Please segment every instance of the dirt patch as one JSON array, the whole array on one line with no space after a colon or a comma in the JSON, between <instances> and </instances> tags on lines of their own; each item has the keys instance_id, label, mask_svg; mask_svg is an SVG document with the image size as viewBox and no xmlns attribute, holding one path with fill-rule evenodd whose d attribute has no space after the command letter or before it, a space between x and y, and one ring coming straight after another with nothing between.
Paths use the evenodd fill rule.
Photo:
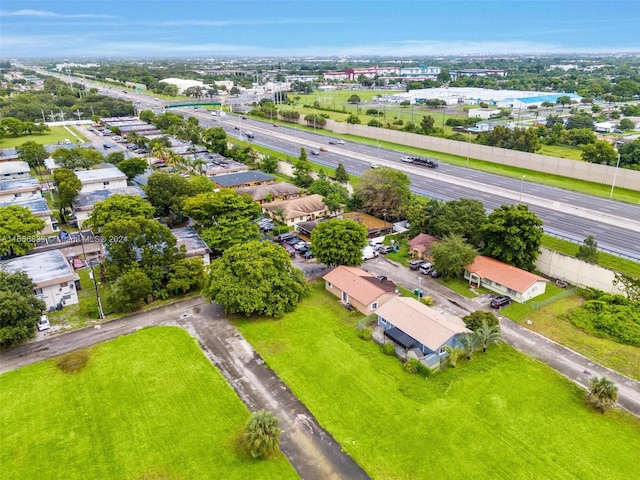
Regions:
<instances>
[{"instance_id":1,"label":"dirt patch","mask_svg":"<svg viewBox=\"0 0 640 480\"><path fill-rule=\"evenodd\" d=\"M66 373L74 373L79 371L83 369L87 364L89 360L89 355L88 351L84 350L80 350L63 356L59 358L56 362L56 366L61 370Z\"/></svg>"}]
</instances>

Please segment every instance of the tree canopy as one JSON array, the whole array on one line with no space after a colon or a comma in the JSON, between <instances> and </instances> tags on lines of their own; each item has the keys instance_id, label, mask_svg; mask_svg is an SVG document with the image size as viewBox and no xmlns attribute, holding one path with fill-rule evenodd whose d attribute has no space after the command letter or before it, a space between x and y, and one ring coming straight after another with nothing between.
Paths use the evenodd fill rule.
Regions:
<instances>
[{"instance_id":1,"label":"tree canopy","mask_svg":"<svg viewBox=\"0 0 640 480\"><path fill-rule=\"evenodd\" d=\"M28 141L17 147L16 148L19 159L26 162L31 167L37 169L40 167L44 166L44 161L49 155L43 145L33 141Z\"/></svg>"},{"instance_id":2,"label":"tree canopy","mask_svg":"<svg viewBox=\"0 0 640 480\"><path fill-rule=\"evenodd\" d=\"M111 196L103 201L96 203L86 223L97 231L99 231L107 224L114 221L126 219L131 219L139 217L147 219L153 219L155 211L152 205L140 197L135 195L125 195L117 194Z\"/></svg>"},{"instance_id":3,"label":"tree canopy","mask_svg":"<svg viewBox=\"0 0 640 480\"><path fill-rule=\"evenodd\" d=\"M35 336L35 329L41 313L46 307L45 302L37 298L33 292L34 286L32 281L25 272L10 273L0 269L0 348L4 348Z\"/></svg>"},{"instance_id":4,"label":"tree canopy","mask_svg":"<svg viewBox=\"0 0 640 480\"><path fill-rule=\"evenodd\" d=\"M148 167L147 160L143 158L139 157L135 157L127 159L120 161L117 165L118 169L122 171L127 177L129 181L138 175L142 174L146 171Z\"/></svg>"},{"instance_id":5,"label":"tree canopy","mask_svg":"<svg viewBox=\"0 0 640 480\"><path fill-rule=\"evenodd\" d=\"M468 243L478 248L482 246L482 234L480 229L486 218L485 208L482 202L478 200L466 198L449 201L443 204L436 211L432 213L433 217L430 221L433 230L428 232L441 237L448 235L458 235L466 239Z\"/></svg>"},{"instance_id":6,"label":"tree canopy","mask_svg":"<svg viewBox=\"0 0 640 480\"><path fill-rule=\"evenodd\" d=\"M367 228L363 225L351 219L331 219L319 223L313 230L311 235L312 249L314 256L321 262L331 266L338 265L358 266L363 262L362 251L367 243Z\"/></svg>"},{"instance_id":7,"label":"tree canopy","mask_svg":"<svg viewBox=\"0 0 640 480\"><path fill-rule=\"evenodd\" d=\"M535 269L535 260L539 254L543 232L542 227L543 223L535 213L529 210L527 205L521 204L517 205L503 205L492 212L487 218L481 229L485 243L484 253L487 255L509 264L525 270L531 271Z\"/></svg>"},{"instance_id":8,"label":"tree canopy","mask_svg":"<svg viewBox=\"0 0 640 480\"><path fill-rule=\"evenodd\" d=\"M89 148L80 148L59 148L53 152L52 156L59 167L71 170L80 169L87 169L104 161L104 158L100 152Z\"/></svg>"},{"instance_id":9,"label":"tree canopy","mask_svg":"<svg viewBox=\"0 0 640 480\"><path fill-rule=\"evenodd\" d=\"M35 247L36 239L37 234L45 227L45 221L33 215L29 208L16 205L10 205L8 206L0 206L0 257L11 255L24 255Z\"/></svg>"},{"instance_id":10,"label":"tree canopy","mask_svg":"<svg viewBox=\"0 0 640 480\"><path fill-rule=\"evenodd\" d=\"M385 212L388 219L399 219L405 217L411 198L410 181L406 174L397 170L385 167L367 170L362 176L360 181L356 186L354 190L354 194L358 199L366 212L378 217L383 217Z\"/></svg>"},{"instance_id":11,"label":"tree canopy","mask_svg":"<svg viewBox=\"0 0 640 480\"><path fill-rule=\"evenodd\" d=\"M188 180L177 174L172 174L160 172L155 172L149 176L145 192L150 203L155 207L158 215L168 215L171 210L177 214L182 212L182 206L185 199L194 193Z\"/></svg>"},{"instance_id":12,"label":"tree canopy","mask_svg":"<svg viewBox=\"0 0 640 480\"><path fill-rule=\"evenodd\" d=\"M440 242L435 243L431 245L431 254L434 260L434 267L445 279L461 277L464 272L466 266L471 264L479 253L459 235L451 235L446 237Z\"/></svg>"},{"instance_id":13,"label":"tree canopy","mask_svg":"<svg viewBox=\"0 0 640 480\"><path fill-rule=\"evenodd\" d=\"M63 217L63 214L66 209L70 208L73 202L82 188L81 182L73 171L65 168L59 168L54 170L53 177L57 192L57 200L60 211L60 216Z\"/></svg>"},{"instance_id":14,"label":"tree canopy","mask_svg":"<svg viewBox=\"0 0 640 480\"><path fill-rule=\"evenodd\" d=\"M207 299L223 305L227 314L239 314L247 316L258 315L278 317L294 309L301 298L309 292L303 272L293 267L288 253L281 246L268 242L253 241L229 247L221 257L212 262L210 270L210 283L205 291Z\"/></svg>"}]
</instances>

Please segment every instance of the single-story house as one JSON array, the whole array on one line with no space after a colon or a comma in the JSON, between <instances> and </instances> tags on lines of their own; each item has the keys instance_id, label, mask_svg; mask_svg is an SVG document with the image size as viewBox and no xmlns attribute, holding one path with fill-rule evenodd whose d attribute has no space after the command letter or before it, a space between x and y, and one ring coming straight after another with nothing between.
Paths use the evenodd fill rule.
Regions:
<instances>
[{"instance_id":1,"label":"single-story house","mask_svg":"<svg viewBox=\"0 0 640 480\"><path fill-rule=\"evenodd\" d=\"M440 242L439 238L425 233L421 233L407 242L408 250L411 257L417 259L432 260L430 249L433 244Z\"/></svg>"},{"instance_id":2,"label":"single-story house","mask_svg":"<svg viewBox=\"0 0 640 480\"><path fill-rule=\"evenodd\" d=\"M594 124L595 132L598 133L610 133L614 132L614 130L618 128L617 123L605 121L606 122L597 122Z\"/></svg>"},{"instance_id":3,"label":"single-story house","mask_svg":"<svg viewBox=\"0 0 640 480\"><path fill-rule=\"evenodd\" d=\"M471 332L460 318L450 315L441 313L425 305L412 297L396 297L389 300L377 310L378 320L377 324L383 331L385 337L391 340L405 350L405 359L416 358L432 369L439 368L441 361L448 356L445 347L463 347L457 338L461 334Z\"/></svg>"},{"instance_id":4,"label":"single-story house","mask_svg":"<svg viewBox=\"0 0 640 480\"><path fill-rule=\"evenodd\" d=\"M330 210L324 202L322 196L318 194L314 194L291 199L262 204L263 212L267 215L290 226L293 226L299 223L329 216L334 216L341 213L344 207L341 205L339 209L335 211Z\"/></svg>"},{"instance_id":5,"label":"single-story house","mask_svg":"<svg viewBox=\"0 0 640 480\"><path fill-rule=\"evenodd\" d=\"M44 300L48 309L55 308L59 305L70 305L78 303L77 290L79 286L79 278L60 249L32 254L0 262L0 267L10 272L23 271L30 277L35 286L33 291L37 297Z\"/></svg>"},{"instance_id":6,"label":"single-story house","mask_svg":"<svg viewBox=\"0 0 640 480\"><path fill-rule=\"evenodd\" d=\"M42 190L38 181L32 177L26 177L28 178L10 179L0 179L0 203L7 203L15 200L20 201L42 198Z\"/></svg>"},{"instance_id":7,"label":"single-story house","mask_svg":"<svg viewBox=\"0 0 640 480\"><path fill-rule=\"evenodd\" d=\"M114 195L134 195L142 198L146 198L146 194L142 188L136 185L122 188L95 190L87 192L79 193L72 204L72 209L78 223L78 227L80 228L90 215L94 208L96 203L101 202Z\"/></svg>"},{"instance_id":8,"label":"single-story house","mask_svg":"<svg viewBox=\"0 0 640 480\"><path fill-rule=\"evenodd\" d=\"M470 109L468 112L468 118L477 118L486 120L497 115L501 112L499 109L478 108L476 109Z\"/></svg>"},{"instance_id":9,"label":"single-story house","mask_svg":"<svg viewBox=\"0 0 640 480\"><path fill-rule=\"evenodd\" d=\"M247 187L272 183L276 180L273 176L257 170L252 170L250 171L245 171L215 175L208 177L220 188L230 188Z\"/></svg>"},{"instance_id":10,"label":"single-story house","mask_svg":"<svg viewBox=\"0 0 640 480\"><path fill-rule=\"evenodd\" d=\"M514 302L523 303L545 293L546 285L549 281L542 277L486 256L477 256L473 263L467 266L463 277L468 280L470 284L484 287L501 295L508 295Z\"/></svg>"},{"instance_id":11,"label":"single-story house","mask_svg":"<svg viewBox=\"0 0 640 480\"><path fill-rule=\"evenodd\" d=\"M39 198L34 198L23 201L19 198L12 201L0 203L0 206L7 207L5 206L15 205L28 208L33 215L45 221L45 227L38 233L43 234L48 234L52 233L58 229L58 222L56 217L52 213L45 198L41 197Z\"/></svg>"},{"instance_id":12,"label":"single-story house","mask_svg":"<svg viewBox=\"0 0 640 480\"><path fill-rule=\"evenodd\" d=\"M393 224L384 220L360 211L356 211L352 212L343 213L342 218L353 220L367 227L367 234L368 238L378 237L392 232L393 228Z\"/></svg>"},{"instance_id":13,"label":"single-story house","mask_svg":"<svg viewBox=\"0 0 640 480\"><path fill-rule=\"evenodd\" d=\"M246 187L240 187L235 191L239 194L247 194L251 196L254 201L261 205L273 201L287 200L300 197L302 189L299 187L286 182L273 183Z\"/></svg>"},{"instance_id":14,"label":"single-story house","mask_svg":"<svg viewBox=\"0 0 640 480\"><path fill-rule=\"evenodd\" d=\"M210 256L211 250L195 230L191 227L180 228L172 229L171 232L177 240L177 247L181 250L184 245L184 252L186 257L189 258L197 256L203 258L203 264L206 266L210 264Z\"/></svg>"},{"instance_id":15,"label":"single-story house","mask_svg":"<svg viewBox=\"0 0 640 480\"><path fill-rule=\"evenodd\" d=\"M339 298L340 303L351 308L354 308L364 315L369 315L393 298L399 295L399 291L394 283L385 279L379 279L367 272L357 267L342 266L338 266L323 276L326 290Z\"/></svg>"},{"instance_id":16,"label":"single-story house","mask_svg":"<svg viewBox=\"0 0 640 480\"><path fill-rule=\"evenodd\" d=\"M4 162L0 162L0 180L11 179L17 179L26 178L30 176L30 168L27 162L21 161L8 161Z\"/></svg>"}]
</instances>

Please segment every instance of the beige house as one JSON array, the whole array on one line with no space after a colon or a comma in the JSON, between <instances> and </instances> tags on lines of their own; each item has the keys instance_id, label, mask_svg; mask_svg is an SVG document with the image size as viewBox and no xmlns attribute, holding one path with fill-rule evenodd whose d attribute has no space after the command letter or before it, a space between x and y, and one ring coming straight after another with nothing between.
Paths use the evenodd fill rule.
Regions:
<instances>
[{"instance_id":1,"label":"beige house","mask_svg":"<svg viewBox=\"0 0 640 480\"><path fill-rule=\"evenodd\" d=\"M546 285L549 280L534 274L486 256L477 256L473 263L467 266L463 277L468 280L470 284L484 287L501 295L508 295L514 302L523 303L545 293Z\"/></svg>"},{"instance_id":2,"label":"beige house","mask_svg":"<svg viewBox=\"0 0 640 480\"><path fill-rule=\"evenodd\" d=\"M408 250L411 257L417 259L432 260L430 251L431 245L440 241L439 237L422 233L407 242Z\"/></svg>"},{"instance_id":3,"label":"beige house","mask_svg":"<svg viewBox=\"0 0 640 480\"><path fill-rule=\"evenodd\" d=\"M109 190L123 188L127 187L127 176L115 167L109 167L107 168L101 168L78 171L74 172L82 184L81 193L86 193L98 190Z\"/></svg>"},{"instance_id":4,"label":"beige house","mask_svg":"<svg viewBox=\"0 0 640 480\"><path fill-rule=\"evenodd\" d=\"M268 203L262 205L263 212L270 217L288 225L293 226L299 223L329 216L334 216L342 213L344 207L341 205L339 209L335 211L331 211L324 202L322 196L318 194L313 194L297 198Z\"/></svg>"},{"instance_id":5,"label":"beige house","mask_svg":"<svg viewBox=\"0 0 640 480\"><path fill-rule=\"evenodd\" d=\"M364 315L368 315L374 312L381 306L393 298L399 296L399 291L394 283L385 279L380 279L357 267L342 266L338 266L324 276L326 290L330 292L338 298L340 303L350 308L354 308Z\"/></svg>"},{"instance_id":6,"label":"beige house","mask_svg":"<svg viewBox=\"0 0 640 480\"><path fill-rule=\"evenodd\" d=\"M290 200L291 199L300 197L302 190L300 187L284 182L278 182L276 183L259 185L237 188L236 191L239 195L246 194L251 196L255 202L259 203L260 205L274 201Z\"/></svg>"}]
</instances>

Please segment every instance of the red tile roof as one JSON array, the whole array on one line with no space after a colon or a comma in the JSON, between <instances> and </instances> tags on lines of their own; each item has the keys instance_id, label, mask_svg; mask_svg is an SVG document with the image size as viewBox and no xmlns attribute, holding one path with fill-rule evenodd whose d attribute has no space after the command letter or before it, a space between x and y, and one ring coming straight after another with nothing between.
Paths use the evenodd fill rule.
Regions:
<instances>
[{"instance_id":1,"label":"red tile roof","mask_svg":"<svg viewBox=\"0 0 640 480\"><path fill-rule=\"evenodd\" d=\"M388 281L381 282L369 273L357 267L342 266L338 266L322 277L325 281L330 283L356 300L364 305L369 305L386 292L391 291L395 291L395 283ZM390 285L394 286L390 290Z\"/></svg>"},{"instance_id":2,"label":"red tile roof","mask_svg":"<svg viewBox=\"0 0 640 480\"><path fill-rule=\"evenodd\" d=\"M477 256L473 263L466 267L468 272L477 274L480 278L490 280L522 294L535 283L539 281L548 282L547 279L489 257L483 256Z\"/></svg>"}]
</instances>

